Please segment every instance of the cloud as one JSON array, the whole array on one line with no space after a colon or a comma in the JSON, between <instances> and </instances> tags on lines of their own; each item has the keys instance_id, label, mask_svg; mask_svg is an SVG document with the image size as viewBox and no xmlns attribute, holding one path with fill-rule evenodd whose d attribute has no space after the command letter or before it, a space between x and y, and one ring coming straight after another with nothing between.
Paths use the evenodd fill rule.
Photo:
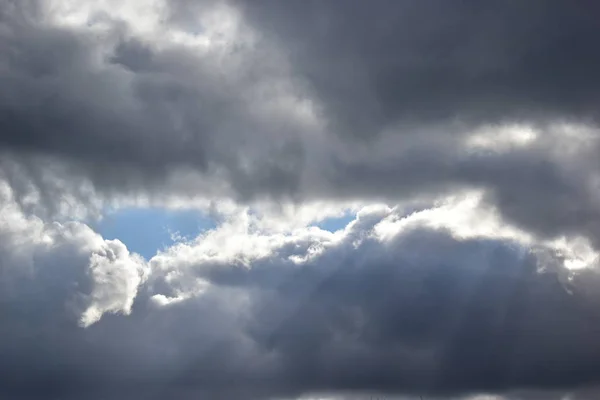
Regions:
<instances>
[{"instance_id":1,"label":"cloud","mask_svg":"<svg viewBox=\"0 0 600 400\"><path fill-rule=\"evenodd\" d=\"M77 398L92 393L99 398L194 397L260 399L334 393L426 394L461 397L482 393L512 398L593 397L598 383L597 308L599 232L598 104L597 5L590 1L501 2L447 1L306 1L182 0L116 1L0 1L0 315L0 398ZM216 221L217 227L145 260L117 240L105 240L86 224L109 209L135 205L200 208ZM357 216L343 231L327 232L309 225L348 212Z\"/></svg>"},{"instance_id":2,"label":"cloud","mask_svg":"<svg viewBox=\"0 0 600 400\"><path fill-rule=\"evenodd\" d=\"M145 262L117 241L105 241L82 223L48 225L20 212L6 189L4 198L1 257L3 270L0 303L3 319L0 344L2 359L0 394L13 398L77 398L82 396L142 399L166 396L244 399L293 398L312 393L361 392L394 395L425 394L463 396L474 392L503 393L521 389L559 393L598 382L596 361L600 352L596 342L597 270L594 263L572 275L573 294L569 294L557 274L565 266L553 243L531 242L519 232L494 228L497 221L470 196L447 200L436 207L415 210L377 206L364 208L344 230L333 233L310 227L279 233L257 230L238 216L193 241L179 244ZM465 230L461 218L479 218L481 229ZM591 290L580 290L586 283Z\"/></svg>"},{"instance_id":3,"label":"cloud","mask_svg":"<svg viewBox=\"0 0 600 400\"><path fill-rule=\"evenodd\" d=\"M479 4L434 1L393 3L381 0L368 5L357 2L292 2L287 5L238 1L153 1L122 5L112 2L56 2L5 2L2 6L2 41L0 117L0 151L22 171L15 177L14 168L2 165L2 172L51 194L41 199L44 207L56 210L58 198L75 196L85 203L101 197L145 196L202 197L242 201L382 201L392 203L414 197L438 195L464 187L486 189L489 203L495 204L508 220L538 235L553 236L576 232L598 241L597 222L597 90L594 77L598 60L591 43L597 32L592 2L576 5L553 1L524 6L515 2Z\"/></svg>"},{"instance_id":4,"label":"cloud","mask_svg":"<svg viewBox=\"0 0 600 400\"><path fill-rule=\"evenodd\" d=\"M118 240L105 240L86 225L77 222L59 223L47 223L36 217L28 217L20 212L13 199L10 188L4 182L1 190L2 206L0 212L5 223L0 231L2 260L2 285L9 312L17 312L22 306L35 319L71 318L79 321L82 326L88 326L99 320L104 313L118 313L129 314L139 286L145 278L147 271L140 256L129 253L126 247ZM28 303L28 295L36 295L41 303Z\"/></svg>"},{"instance_id":5,"label":"cloud","mask_svg":"<svg viewBox=\"0 0 600 400\"><path fill-rule=\"evenodd\" d=\"M359 135L369 137L383 128L394 124L447 122L457 118L470 122L499 123L505 121L596 118L597 89L592 82L600 59L593 52L593 38L598 35L598 27L592 16L598 7L591 2L573 5L558 1L526 5L516 2L446 2L437 0L396 2L383 0L367 4L358 1L346 2L332 0L323 2L294 1L285 5L273 1L261 2L237 1L254 25L285 46L297 73L306 78L334 121Z\"/></svg>"},{"instance_id":6,"label":"cloud","mask_svg":"<svg viewBox=\"0 0 600 400\"><path fill-rule=\"evenodd\" d=\"M160 24L162 2L125 6L123 10L111 9L112 2L89 3L34 2L36 10L30 12L25 5L11 3L3 5L5 34L3 42L7 50L1 78L7 88L1 100L3 133L0 142L5 150L63 157L83 168L98 186L147 185L168 175L171 169L186 169L216 173L227 163L227 172L242 185L246 167L254 169L258 180L272 177L284 186L287 171L278 165L257 165L257 140L267 143L275 157L279 151L294 166L297 149L276 126L281 108L294 99L285 100L285 81L278 76L285 73L265 48L252 51L252 31L244 30L234 9L223 6L212 10L200 27L208 32L196 35ZM241 129L251 132L254 140L236 148L229 146L239 137ZM293 129L292 112L281 122ZM261 98L274 104L268 107ZM39 54L53 54L43 58Z\"/></svg>"}]
</instances>

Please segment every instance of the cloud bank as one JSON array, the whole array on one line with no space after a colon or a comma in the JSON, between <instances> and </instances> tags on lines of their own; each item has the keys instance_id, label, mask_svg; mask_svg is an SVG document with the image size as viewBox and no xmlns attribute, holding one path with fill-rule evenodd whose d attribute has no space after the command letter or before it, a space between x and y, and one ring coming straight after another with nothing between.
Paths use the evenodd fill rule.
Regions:
<instances>
[{"instance_id":1,"label":"cloud bank","mask_svg":"<svg viewBox=\"0 0 600 400\"><path fill-rule=\"evenodd\" d=\"M595 398L599 377L598 253L600 242L598 114L600 57L594 46L600 35L597 4L591 1L351 1L140 0L136 1L0 0L0 360L0 398L130 398L296 399L305 396L428 395L454 399L484 394L501 398ZM200 209L214 219L217 227L143 259L118 240L106 240L89 226L108 209L130 206ZM349 212L356 218L337 233L320 230L314 224Z\"/></svg>"}]
</instances>

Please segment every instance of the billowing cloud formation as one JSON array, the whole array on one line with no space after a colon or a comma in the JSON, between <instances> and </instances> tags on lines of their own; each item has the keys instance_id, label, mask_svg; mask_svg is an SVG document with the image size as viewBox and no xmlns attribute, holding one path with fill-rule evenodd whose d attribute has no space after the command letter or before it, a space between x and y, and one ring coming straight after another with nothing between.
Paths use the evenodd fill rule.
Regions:
<instances>
[{"instance_id":1,"label":"billowing cloud formation","mask_svg":"<svg viewBox=\"0 0 600 400\"><path fill-rule=\"evenodd\" d=\"M27 293L34 294L38 289L37 282L42 281L46 286L38 296L47 297L47 303L37 310L38 304L31 310L42 315L48 311L50 318L58 317L55 313L64 305L81 312L79 323L85 327L98 321L104 312L108 312L129 314L139 286L143 281L147 272L142 259L134 254L130 254L125 246L117 240L106 241L84 224L73 222L63 224L57 223L47 224L35 217L26 217L20 212L11 198L10 190L5 184L2 188L2 206L0 210L4 222L2 232L2 284L4 295L8 302L25 300L27 305Z\"/></svg>"},{"instance_id":2,"label":"billowing cloud formation","mask_svg":"<svg viewBox=\"0 0 600 400\"><path fill-rule=\"evenodd\" d=\"M45 197L48 208L66 191L71 196L85 184L103 195L133 193L228 197L243 201L260 199L311 200L334 199L395 202L399 199L467 187L486 188L488 199L511 221L539 235L553 236L573 231L598 241L597 92L595 76L599 59L592 46L598 32L593 1L575 4L555 1L524 5L517 2L388 2L302 2L142 1L124 6L117 2L55 1L2 2L2 40L0 117L3 158L22 164L35 185L62 194Z\"/></svg>"},{"instance_id":3,"label":"billowing cloud formation","mask_svg":"<svg viewBox=\"0 0 600 400\"><path fill-rule=\"evenodd\" d=\"M465 396L487 393L508 398L593 397L598 380L598 252L600 248L599 102L598 5L591 1L345 1L147 0L134 1L0 0L0 360L0 398L150 397L256 399L367 394ZM218 228L167 249L146 261L117 240L106 240L84 223L109 208L127 204L201 208L214 218ZM310 225L349 210L358 215L347 227L333 234Z\"/></svg>"},{"instance_id":4,"label":"billowing cloud formation","mask_svg":"<svg viewBox=\"0 0 600 400\"><path fill-rule=\"evenodd\" d=\"M36 219L26 219L9 197L2 211L2 289L0 303L3 319L0 350L2 358L0 393L9 398L152 398L156 397L253 399L294 398L312 393L358 392L366 393L453 395L478 392L545 391L563 393L572 388L597 382L600 350L597 344L597 294L584 288L584 284L597 289L595 262L565 280L564 262L574 256L560 253L560 243L532 242L528 235L500 226L494 215L477 207L476 198L470 196L446 200L437 207L413 210L375 206L364 208L345 229L333 233L314 228L302 228L286 233L263 233L238 216L193 241L177 245L146 262L128 253L121 243L105 241L81 223L48 226ZM475 230L464 223L470 220L481 221Z\"/></svg>"}]
</instances>

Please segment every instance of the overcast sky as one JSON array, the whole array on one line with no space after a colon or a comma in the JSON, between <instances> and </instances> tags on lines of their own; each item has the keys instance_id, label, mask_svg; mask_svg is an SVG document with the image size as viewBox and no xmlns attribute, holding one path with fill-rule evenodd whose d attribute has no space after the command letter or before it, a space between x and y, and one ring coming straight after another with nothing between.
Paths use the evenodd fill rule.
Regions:
<instances>
[{"instance_id":1,"label":"overcast sky","mask_svg":"<svg viewBox=\"0 0 600 400\"><path fill-rule=\"evenodd\" d=\"M124 399L332 400L437 398L463 400L579 400L600 398L600 57L600 2L585 0L0 0L0 398L20 400Z\"/></svg>"}]
</instances>

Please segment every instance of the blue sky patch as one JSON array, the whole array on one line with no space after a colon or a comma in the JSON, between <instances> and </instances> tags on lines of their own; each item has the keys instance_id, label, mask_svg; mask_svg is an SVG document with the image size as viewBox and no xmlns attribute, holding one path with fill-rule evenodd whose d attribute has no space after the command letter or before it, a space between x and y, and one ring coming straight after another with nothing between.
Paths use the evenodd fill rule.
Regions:
<instances>
[{"instance_id":1,"label":"blue sky patch","mask_svg":"<svg viewBox=\"0 0 600 400\"><path fill-rule=\"evenodd\" d=\"M343 216L337 217L327 218L313 225L327 231L334 232L338 230L343 229L351 222L356 218L356 214L352 212L346 212Z\"/></svg>"},{"instance_id":2,"label":"blue sky patch","mask_svg":"<svg viewBox=\"0 0 600 400\"><path fill-rule=\"evenodd\" d=\"M124 243L130 251L138 253L148 260L157 253L157 251L173 244L172 233L178 232L180 236L191 240L202 232L215 227L215 222L203 213L197 210L171 210L160 208L124 208L107 213L102 220L90 225L106 239L118 239Z\"/></svg>"}]
</instances>

